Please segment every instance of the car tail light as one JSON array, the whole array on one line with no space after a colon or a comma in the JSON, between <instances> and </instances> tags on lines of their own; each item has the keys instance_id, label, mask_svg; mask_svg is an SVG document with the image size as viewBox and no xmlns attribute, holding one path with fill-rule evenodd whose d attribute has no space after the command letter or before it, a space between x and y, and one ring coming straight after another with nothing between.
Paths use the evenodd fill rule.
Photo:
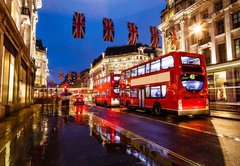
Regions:
<instances>
[{"instance_id":1,"label":"car tail light","mask_svg":"<svg viewBox=\"0 0 240 166\"><path fill-rule=\"evenodd\" d=\"M178 110L181 111L183 110L182 105L182 100L180 98L178 101Z\"/></svg>"}]
</instances>

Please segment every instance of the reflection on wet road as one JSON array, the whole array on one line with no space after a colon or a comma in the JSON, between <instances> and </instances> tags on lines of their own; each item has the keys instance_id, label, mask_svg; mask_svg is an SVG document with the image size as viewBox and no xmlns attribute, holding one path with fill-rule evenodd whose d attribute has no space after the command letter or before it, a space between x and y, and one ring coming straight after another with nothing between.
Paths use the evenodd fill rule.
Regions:
<instances>
[{"instance_id":1,"label":"reflection on wet road","mask_svg":"<svg viewBox=\"0 0 240 166\"><path fill-rule=\"evenodd\" d=\"M88 112L86 106L79 106L75 107L70 107L70 109L64 107L60 111L47 108L34 114L21 128L19 128L15 135L13 132L11 136L0 153L0 166L13 165L153 165L179 163L177 164L185 163L182 160L174 158L171 154L151 145L127 131L123 129L116 128L116 126L96 116L92 112Z\"/></svg>"},{"instance_id":2,"label":"reflection on wet road","mask_svg":"<svg viewBox=\"0 0 240 166\"><path fill-rule=\"evenodd\" d=\"M236 165L239 161L239 154L235 152L239 149L238 141L224 137L220 137L211 133L225 132L230 125L228 121L223 121L225 125L214 119L178 119L166 117L162 119L146 115L122 113L121 109L104 109L95 107L81 106L70 106L70 108L62 107L56 108L46 107L40 111L35 111L34 115L30 114L27 121L25 115L17 118L0 123L1 134L0 135L0 166L13 165L170 165L174 164L179 165L209 165ZM226 135L238 135L239 130L230 128ZM236 126L239 122L231 122ZM209 132L201 132L200 130Z\"/></svg>"}]
</instances>

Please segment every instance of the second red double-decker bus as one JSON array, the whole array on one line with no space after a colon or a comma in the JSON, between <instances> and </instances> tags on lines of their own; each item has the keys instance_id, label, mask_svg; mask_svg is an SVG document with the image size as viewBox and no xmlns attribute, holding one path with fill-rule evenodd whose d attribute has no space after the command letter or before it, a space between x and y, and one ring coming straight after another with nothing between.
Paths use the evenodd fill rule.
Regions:
<instances>
[{"instance_id":1,"label":"second red double-decker bus","mask_svg":"<svg viewBox=\"0 0 240 166\"><path fill-rule=\"evenodd\" d=\"M163 113L163 110L172 111L176 113L180 116L182 115L186 115L209 114L208 97L208 89L206 73L206 64L203 55L185 52L172 52L167 54L135 66L123 71L120 80L120 99L122 104L129 108L133 107L152 110L159 115Z\"/></svg>"},{"instance_id":2,"label":"second red double-decker bus","mask_svg":"<svg viewBox=\"0 0 240 166\"><path fill-rule=\"evenodd\" d=\"M110 74L110 75L94 80L93 90L95 93L95 102L97 105L112 106L118 106L120 105L119 96L119 84L120 74Z\"/></svg>"}]
</instances>

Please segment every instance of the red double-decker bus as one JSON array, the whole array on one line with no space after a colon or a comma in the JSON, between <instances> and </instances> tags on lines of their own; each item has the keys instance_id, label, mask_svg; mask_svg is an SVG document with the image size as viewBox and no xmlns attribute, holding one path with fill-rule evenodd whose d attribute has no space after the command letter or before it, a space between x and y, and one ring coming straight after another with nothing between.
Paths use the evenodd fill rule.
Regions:
<instances>
[{"instance_id":1,"label":"red double-decker bus","mask_svg":"<svg viewBox=\"0 0 240 166\"><path fill-rule=\"evenodd\" d=\"M129 108L151 109L155 114L160 115L165 111L171 111L177 113L177 115L188 115L209 114L209 110L208 89L206 71L206 64L203 55L185 52L172 52L127 69L122 72L120 82L120 100L123 105Z\"/></svg>"},{"instance_id":2,"label":"red double-decker bus","mask_svg":"<svg viewBox=\"0 0 240 166\"><path fill-rule=\"evenodd\" d=\"M111 106L118 106L120 105L119 94L119 86L120 74L110 74L110 75L94 80L93 91L94 89L95 95L95 103L98 105Z\"/></svg>"}]
</instances>

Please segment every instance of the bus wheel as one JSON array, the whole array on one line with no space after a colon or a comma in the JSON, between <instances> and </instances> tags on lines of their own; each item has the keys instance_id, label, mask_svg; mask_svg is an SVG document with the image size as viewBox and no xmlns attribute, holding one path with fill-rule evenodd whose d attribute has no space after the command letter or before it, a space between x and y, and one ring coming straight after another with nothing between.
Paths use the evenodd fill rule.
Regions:
<instances>
[{"instance_id":1,"label":"bus wheel","mask_svg":"<svg viewBox=\"0 0 240 166\"><path fill-rule=\"evenodd\" d=\"M162 110L160 104L156 103L153 108L153 112L157 115L160 116L162 114Z\"/></svg>"}]
</instances>

